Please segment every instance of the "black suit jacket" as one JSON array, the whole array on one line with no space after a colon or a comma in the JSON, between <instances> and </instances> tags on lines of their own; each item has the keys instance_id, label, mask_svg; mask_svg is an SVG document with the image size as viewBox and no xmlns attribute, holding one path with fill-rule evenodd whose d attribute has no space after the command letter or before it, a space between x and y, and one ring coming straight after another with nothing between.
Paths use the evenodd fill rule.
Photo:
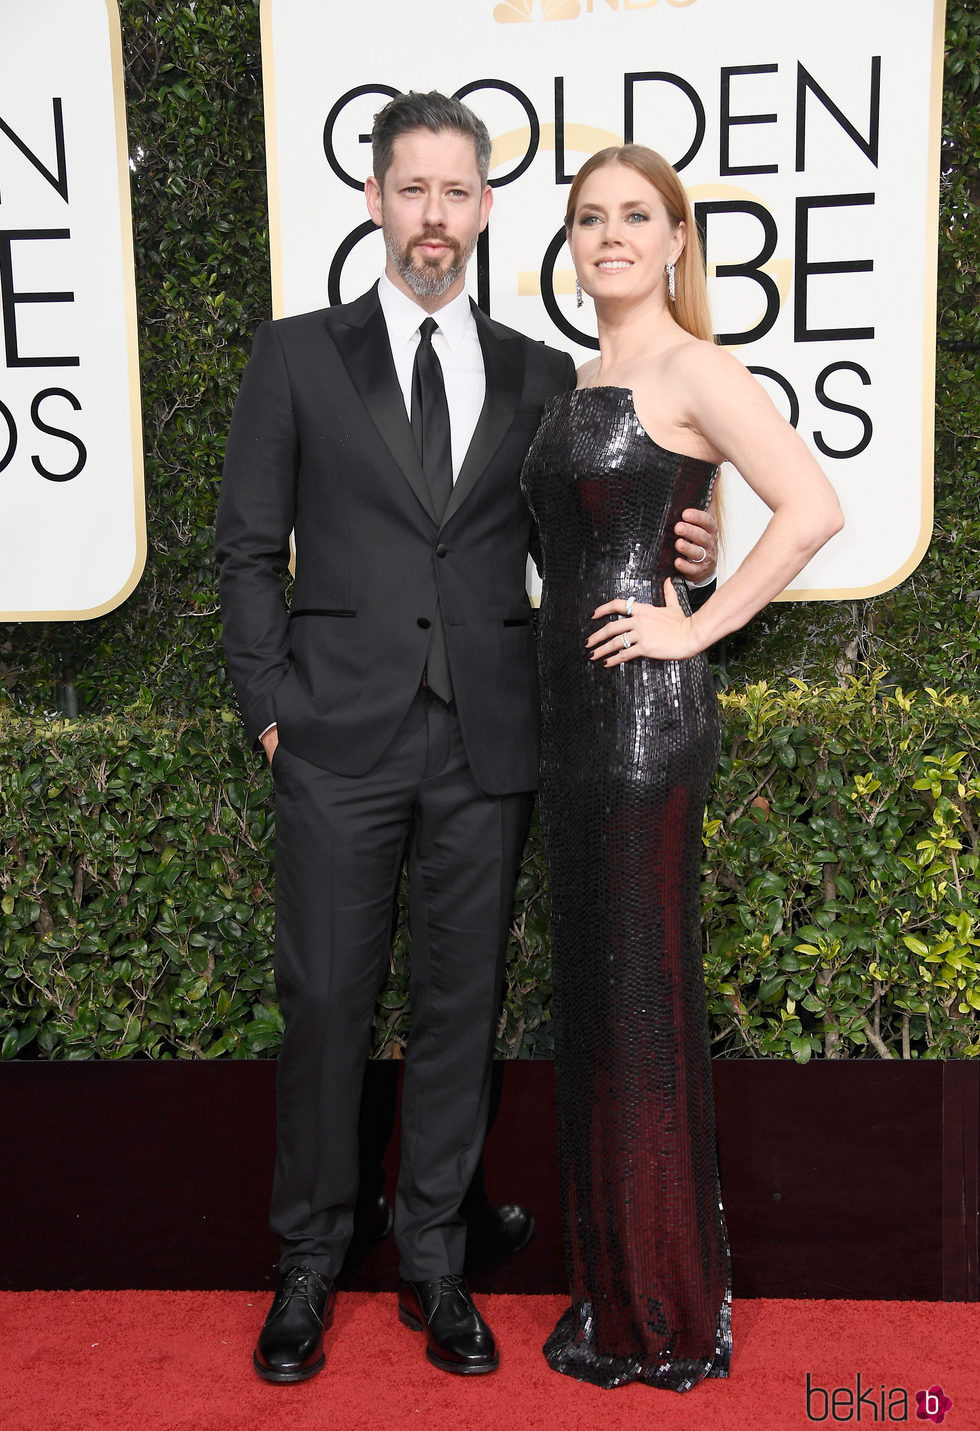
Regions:
<instances>
[{"instance_id":1,"label":"black suit jacket","mask_svg":"<svg viewBox=\"0 0 980 1431\"><path fill-rule=\"evenodd\" d=\"M547 398L574 385L572 359L494 322L473 306L486 372L486 400L442 522L436 522L394 368L377 290L353 303L260 325L241 386L226 451L217 527L224 646L250 740L275 721L285 747L323 768L354 777L375 765L398 728L420 684L438 600L444 617L457 708L471 769L482 788L495 795L536 786L538 705L531 614L524 587L531 520L519 488L519 472ZM295 581L287 610L284 580L291 532L295 533Z\"/></svg>"}]
</instances>

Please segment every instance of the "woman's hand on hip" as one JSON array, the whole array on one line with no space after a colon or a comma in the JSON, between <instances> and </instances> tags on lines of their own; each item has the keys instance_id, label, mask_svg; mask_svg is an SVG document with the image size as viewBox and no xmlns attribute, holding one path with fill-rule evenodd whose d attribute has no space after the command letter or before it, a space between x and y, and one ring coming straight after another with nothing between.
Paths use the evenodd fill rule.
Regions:
<instances>
[{"instance_id":1,"label":"woman's hand on hip","mask_svg":"<svg viewBox=\"0 0 980 1431\"><path fill-rule=\"evenodd\" d=\"M698 643L695 618L687 615L681 605L671 580L664 582L665 605L661 607L627 598L616 598L597 607L593 614L593 620L616 616L591 635L586 643L586 656L592 660L603 660L607 668L643 656L664 660L681 660L689 658L704 648Z\"/></svg>"}]
</instances>

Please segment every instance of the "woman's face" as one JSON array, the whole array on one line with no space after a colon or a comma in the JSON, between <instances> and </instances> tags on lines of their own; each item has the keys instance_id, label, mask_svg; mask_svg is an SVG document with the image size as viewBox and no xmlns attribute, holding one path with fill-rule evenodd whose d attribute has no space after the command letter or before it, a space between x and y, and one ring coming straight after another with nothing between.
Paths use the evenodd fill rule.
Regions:
<instances>
[{"instance_id":1,"label":"woman's face","mask_svg":"<svg viewBox=\"0 0 980 1431\"><path fill-rule=\"evenodd\" d=\"M678 257L684 245L684 222L675 226L658 190L633 167L615 163L599 167L583 183L569 235L569 245L581 286L597 303L620 302L640 302L652 294L666 292L665 265Z\"/></svg>"}]
</instances>

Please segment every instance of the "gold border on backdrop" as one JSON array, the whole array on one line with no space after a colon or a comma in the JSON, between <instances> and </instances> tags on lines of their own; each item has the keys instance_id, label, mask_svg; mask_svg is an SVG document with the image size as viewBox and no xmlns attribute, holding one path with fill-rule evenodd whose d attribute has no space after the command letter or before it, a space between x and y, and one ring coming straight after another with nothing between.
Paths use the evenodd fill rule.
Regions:
<instances>
[{"instance_id":1,"label":"gold border on backdrop","mask_svg":"<svg viewBox=\"0 0 980 1431\"><path fill-rule=\"evenodd\" d=\"M263 101L265 132L272 312L274 319L283 316L283 278L278 148L275 94L275 71L271 0L260 0L260 31L262 62Z\"/></svg>"},{"instance_id":2,"label":"gold border on backdrop","mask_svg":"<svg viewBox=\"0 0 980 1431\"><path fill-rule=\"evenodd\" d=\"M267 185L269 220L270 275L273 319L284 316L281 221L275 93L275 70L273 52L273 28L271 18L271 0L260 0L260 27L262 62L264 119L265 124ZM295 542L291 533L289 571L295 577Z\"/></svg>"},{"instance_id":3,"label":"gold border on backdrop","mask_svg":"<svg viewBox=\"0 0 980 1431\"><path fill-rule=\"evenodd\" d=\"M90 609L17 612L0 612L0 621L87 620L106 614L120 605L134 590L144 570L147 554L147 540L137 317L127 121L121 26L118 0L104 0L108 31L109 54L112 83L117 165L123 289L130 417L135 537L135 556L131 571L119 589L111 598Z\"/></svg>"},{"instance_id":4,"label":"gold border on backdrop","mask_svg":"<svg viewBox=\"0 0 980 1431\"><path fill-rule=\"evenodd\" d=\"M929 117L929 155L925 202L925 234L923 310L921 499L919 536L907 560L889 576L865 588L797 589L777 595L775 601L818 600L841 600L871 597L893 589L918 567L932 539L934 510L936 333L937 278L942 106L946 0L934 0Z\"/></svg>"}]
</instances>

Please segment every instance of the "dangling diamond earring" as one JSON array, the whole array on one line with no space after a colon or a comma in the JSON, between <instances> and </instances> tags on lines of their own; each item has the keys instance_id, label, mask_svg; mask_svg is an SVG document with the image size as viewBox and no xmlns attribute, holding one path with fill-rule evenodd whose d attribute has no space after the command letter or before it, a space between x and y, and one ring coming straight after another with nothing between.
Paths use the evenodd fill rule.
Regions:
<instances>
[{"instance_id":1,"label":"dangling diamond earring","mask_svg":"<svg viewBox=\"0 0 980 1431\"><path fill-rule=\"evenodd\" d=\"M583 305L583 291L579 280L576 277L575 288L576 304L577 308L581 308Z\"/></svg>"},{"instance_id":2,"label":"dangling diamond earring","mask_svg":"<svg viewBox=\"0 0 980 1431\"><path fill-rule=\"evenodd\" d=\"M667 263L666 269L669 299L672 304L675 300L675 262L672 260Z\"/></svg>"}]
</instances>

